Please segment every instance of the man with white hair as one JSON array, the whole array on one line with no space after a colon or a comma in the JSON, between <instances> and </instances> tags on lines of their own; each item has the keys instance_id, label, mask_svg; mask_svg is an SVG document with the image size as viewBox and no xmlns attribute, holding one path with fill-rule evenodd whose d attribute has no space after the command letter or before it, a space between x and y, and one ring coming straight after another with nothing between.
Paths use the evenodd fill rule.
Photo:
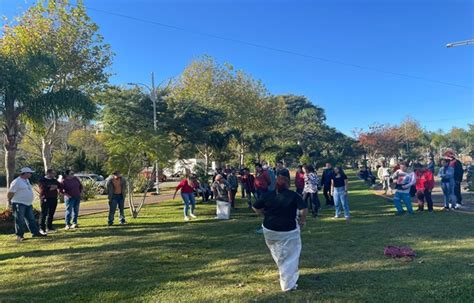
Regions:
<instances>
[{"instance_id":1,"label":"man with white hair","mask_svg":"<svg viewBox=\"0 0 474 303\"><path fill-rule=\"evenodd\" d=\"M17 236L17 240L21 242L24 240L24 229L23 225L25 222L33 237L45 237L46 235L41 233L35 218L32 205L34 197L32 186L29 180L34 172L31 168L25 167L20 170L20 176L13 180L7 193L7 198L12 207L15 219L15 233Z\"/></svg>"}]
</instances>

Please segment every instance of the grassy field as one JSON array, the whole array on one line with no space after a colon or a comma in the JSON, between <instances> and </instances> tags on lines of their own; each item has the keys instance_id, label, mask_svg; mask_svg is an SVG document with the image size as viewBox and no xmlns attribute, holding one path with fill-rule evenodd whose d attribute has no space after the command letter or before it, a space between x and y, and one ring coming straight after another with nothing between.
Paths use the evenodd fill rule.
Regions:
<instances>
[{"instance_id":1,"label":"grassy field","mask_svg":"<svg viewBox=\"0 0 474 303\"><path fill-rule=\"evenodd\" d=\"M104 214L80 218L81 229L71 232L59 231L46 239L31 239L17 244L13 235L0 235L0 302L312 302L316 301L337 302L474 302L474 218L472 214L438 211L410 216L394 216L392 206L382 198L375 196L359 181L352 181L350 198L353 219L349 222L332 219L333 211L326 208L318 220L310 219L302 233L303 249L301 256L299 290L284 294L280 292L277 269L264 242L263 236L254 232L262 220L243 207L234 212L232 221L218 222L213 219L215 212L213 205L198 205L197 220L188 223L182 222L182 207L179 201L169 201L157 206L147 206L137 219L130 219L127 226L104 227ZM386 245L409 245L419 253L413 262L393 260L382 255Z\"/></svg>"}]
</instances>

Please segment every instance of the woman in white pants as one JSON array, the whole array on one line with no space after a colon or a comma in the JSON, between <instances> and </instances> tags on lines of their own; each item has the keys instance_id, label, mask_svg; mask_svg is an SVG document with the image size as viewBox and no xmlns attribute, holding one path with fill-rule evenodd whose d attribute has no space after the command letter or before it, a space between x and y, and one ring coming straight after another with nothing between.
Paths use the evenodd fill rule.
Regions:
<instances>
[{"instance_id":1,"label":"woman in white pants","mask_svg":"<svg viewBox=\"0 0 474 303\"><path fill-rule=\"evenodd\" d=\"M299 259L302 247L300 233L300 226L305 226L307 211L307 203L303 201L300 195L293 191L289 190L290 180L285 176L280 175L277 179L276 186L276 191L263 194L256 202L253 206L254 211L259 214L264 215L264 220L262 226L266 243L279 270L280 278L280 283L282 291L289 291L297 289ZM297 211L299 211L299 222L297 222Z\"/></svg>"}]
</instances>

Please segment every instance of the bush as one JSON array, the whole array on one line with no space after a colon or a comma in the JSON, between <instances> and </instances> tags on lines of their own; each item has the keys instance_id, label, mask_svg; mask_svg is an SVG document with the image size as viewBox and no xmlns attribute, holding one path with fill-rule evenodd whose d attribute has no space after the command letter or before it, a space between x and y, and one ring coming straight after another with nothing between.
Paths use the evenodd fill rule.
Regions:
<instances>
[{"instance_id":1,"label":"bush","mask_svg":"<svg viewBox=\"0 0 474 303\"><path fill-rule=\"evenodd\" d=\"M6 233L14 232L14 218L13 211L10 209L5 209L4 211L0 212L0 232L8 232ZM33 210L36 220L38 220L40 216L40 212L37 210L33 208Z\"/></svg>"},{"instance_id":2,"label":"bush","mask_svg":"<svg viewBox=\"0 0 474 303\"><path fill-rule=\"evenodd\" d=\"M81 196L81 200L86 201L92 199L93 199L98 195L100 194L101 190L100 186L94 181L92 180L87 180L82 182L83 190Z\"/></svg>"},{"instance_id":3,"label":"bush","mask_svg":"<svg viewBox=\"0 0 474 303\"><path fill-rule=\"evenodd\" d=\"M144 193L148 186L148 190L152 189L154 181L153 179L149 179L144 176L145 175L140 174L132 180L133 190L134 193Z\"/></svg>"}]
</instances>

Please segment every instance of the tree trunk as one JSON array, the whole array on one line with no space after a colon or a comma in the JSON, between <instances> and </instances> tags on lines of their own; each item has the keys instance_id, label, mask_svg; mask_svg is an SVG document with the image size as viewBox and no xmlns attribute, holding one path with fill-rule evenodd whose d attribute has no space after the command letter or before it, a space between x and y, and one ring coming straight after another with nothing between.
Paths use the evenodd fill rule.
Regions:
<instances>
[{"instance_id":1,"label":"tree trunk","mask_svg":"<svg viewBox=\"0 0 474 303\"><path fill-rule=\"evenodd\" d=\"M4 114L5 122L3 131L4 137L5 162L6 176L6 185L8 189L14 178L16 167L16 154L18 147L19 128L18 119L18 113L14 109L14 103L9 100L5 100L5 109L3 113ZM7 201L5 206L10 207L9 203Z\"/></svg>"},{"instance_id":2,"label":"tree trunk","mask_svg":"<svg viewBox=\"0 0 474 303\"><path fill-rule=\"evenodd\" d=\"M46 138L42 138L42 155L44 167L44 171L46 172L51 166L52 158L52 147L51 140L47 140Z\"/></svg>"}]
</instances>

